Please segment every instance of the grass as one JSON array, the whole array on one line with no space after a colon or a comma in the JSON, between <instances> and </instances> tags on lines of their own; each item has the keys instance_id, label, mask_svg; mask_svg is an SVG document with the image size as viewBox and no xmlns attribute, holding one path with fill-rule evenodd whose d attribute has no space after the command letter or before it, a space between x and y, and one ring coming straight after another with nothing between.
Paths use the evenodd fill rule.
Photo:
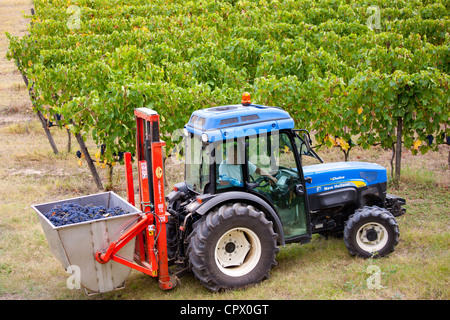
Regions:
<instances>
[{"instance_id":1,"label":"grass","mask_svg":"<svg viewBox=\"0 0 450 320\"><path fill-rule=\"evenodd\" d=\"M78 167L75 151L53 155L42 130L38 126L23 122L9 125L0 129L0 142L5 152L0 155L2 166L0 170L0 297L18 299L214 299L225 300L248 299L402 299L434 299L445 300L449 298L449 213L448 186L444 180L449 171L430 171L420 165L421 158L416 158L418 165L412 160L404 168L401 186L395 193L408 199L407 214L398 218L401 233L400 242L393 254L383 259L364 260L350 256L341 238L325 240L316 234L310 243L304 245L292 244L281 249L277 257L278 265L272 270L270 279L250 288L221 293L210 293L190 273L181 279L181 284L168 293L160 290L156 280L136 271L131 272L125 289L88 297L82 290L69 290L66 286L68 275L50 251L38 221L29 205L97 192L86 167ZM379 268L381 289L370 289L367 282L372 275L366 271L371 264ZM382 152L355 150L355 157L361 157L362 161L383 160ZM115 167L116 192L125 197L123 167ZM170 185L179 180L179 165L169 163L166 169ZM341 160L338 150L322 149L321 153L326 161ZM67 137L65 132L52 129L58 146L65 146ZM102 176L106 177L106 172L101 171Z\"/></svg>"},{"instance_id":2,"label":"grass","mask_svg":"<svg viewBox=\"0 0 450 320\"><path fill-rule=\"evenodd\" d=\"M41 126L35 117L30 116L30 106L26 90L20 83L21 79L13 64L3 59L7 44L2 33L0 37L0 173L0 299L51 299L108 300L141 299L163 300L167 299L222 300L252 299L256 300L287 299L329 299L448 300L450 296L449 217L449 170L447 162L449 147L444 145L440 152L431 152L425 155L412 156L409 151L404 151L402 177L400 190L388 190L407 199L407 214L397 219L400 229L400 241L395 252L385 258L364 260L350 256L342 239L324 239L316 234L310 243L304 245L292 244L282 248L277 257L278 265L272 270L270 279L249 288L219 293L208 292L191 273L181 279L181 284L171 291L166 292L159 289L156 279L132 270L124 289L88 297L83 290L69 290L66 285L68 275L50 251L41 227L30 205L90 194L98 192L86 165L78 167L75 145L71 152L65 152L68 134L55 128L51 129L60 151L59 155L53 154ZM2 13L8 17L1 20L2 30L21 33L26 31L23 20L18 18L21 10L29 10L31 1L9 1L0 3ZM364 151L354 147L350 154L350 160L376 162L389 168L390 152L376 148ZM115 191L125 198L124 168L118 165L114 170ZM169 187L180 180L181 166L168 161L166 175ZM321 148L319 152L325 161L343 161L343 154L336 149ZM375 266L380 272L380 289L369 288L371 266ZM88 140L88 148L96 150L95 144ZM107 173L101 168L100 175L105 179Z\"/></svg>"}]
</instances>

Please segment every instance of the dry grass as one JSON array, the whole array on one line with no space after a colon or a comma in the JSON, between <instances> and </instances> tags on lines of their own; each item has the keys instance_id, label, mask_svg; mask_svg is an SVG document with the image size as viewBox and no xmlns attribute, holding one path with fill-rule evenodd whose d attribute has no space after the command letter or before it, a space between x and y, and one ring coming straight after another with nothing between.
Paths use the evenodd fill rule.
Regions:
<instances>
[{"instance_id":1,"label":"dry grass","mask_svg":"<svg viewBox=\"0 0 450 320\"><path fill-rule=\"evenodd\" d=\"M258 285L245 289L221 293L209 293L191 274L184 277L180 286L169 292L160 291L156 280L136 271L132 271L125 289L89 297L83 291L69 290L66 286L67 274L50 251L40 225L30 205L89 194L97 192L86 165L80 168L75 155L76 147L71 151L54 155L36 118L30 114L30 103L25 89L13 63L4 58L6 43L3 31L20 34L26 31L25 22L21 17L20 10L29 10L32 1L3 0L0 4L0 224L0 299L217 299L221 300L254 299L431 299L446 300L450 299L449 244L449 189L448 146L444 146L440 152L414 156L405 150L403 156L403 173L401 187L395 193L408 199L407 214L398 219L401 233L400 242L395 252L386 258L375 260L364 260L350 257L341 238L327 240L315 235L310 243L305 245L293 244L282 248L277 258L278 264L271 273L271 278ZM378 149L362 150L355 148L350 155L351 160L376 162L389 168L390 152ZM370 275L366 272L369 265L376 265L381 271L381 290L368 289L367 282ZM180 164L167 162L166 175L169 187L182 179ZM115 167L115 191L125 197L123 166ZM319 152L325 161L342 161L344 156L338 150L321 148ZM65 150L67 133L52 127L55 140L60 150ZM97 149L93 143L89 141L88 148ZM106 173L100 169L100 173L105 179Z\"/></svg>"},{"instance_id":2,"label":"dry grass","mask_svg":"<svg viewBox=\"0 0 450 320\"><path fill-rule=\"evenodd\" d=\"M2 0L0 3L0 86L0 115L6 109L11 109L22 108L25 103L27 108L31 107L23 80L14 63L6 59L6 54L8 46L8 41L5 34L7 32L13 35L21 36L27 32L27 20L23 17L22 12L29 14L32 7L32 0L26 0L18 1L14 0Z\"/></svg>"},{"instance_id":3,"label":"dry grass","mask_svg":"<svg viewBox=\"0 0 450 320\"><path fill-rule=\"evenodd\" d=\"M0 170L0 297L19 299L222 299L444 299L449 299L449 216L448 183L444 182L448 176L448 169L425 170L419 158L406 156L401 189L395 192L408 199L408 214L397 219L402 233L400 242L395 253L386 258L377 260L364 260L351 257L348 253L342 239L324 239L315 235L311 243L304 245L293 244L282 248L277 258L278 264L271 273L271 278L256 286L241 290L217 294L209 292L191 275L184 277L180 286L169 292L161 292L155 279L133 270L125 289L90 297L82 291L73 291L66 288L67 274L50 252L41 228L29 205L97 192L87 167L78 167L74 153L53 154L37 121L25 121L0 128L0 142L4 151L0 155L2 166ZM369 275L366 271L369 264L380 267L382 289L373 290L366 288ZM381 152L355 150L355 156L361 156L360 160L382 162L385 155ZM169 186L180 180L180 165L168 163L166 170ZM116 191L125 197L123 167L116 167ZM326 161L342 160L338 150L323 149L321 153ZM438 158L429 161L431 168L443 168L446 160L444 150ZM65 132L53 129L57 145L62 149L67 139Z\"/></svg>"}]
</instances>

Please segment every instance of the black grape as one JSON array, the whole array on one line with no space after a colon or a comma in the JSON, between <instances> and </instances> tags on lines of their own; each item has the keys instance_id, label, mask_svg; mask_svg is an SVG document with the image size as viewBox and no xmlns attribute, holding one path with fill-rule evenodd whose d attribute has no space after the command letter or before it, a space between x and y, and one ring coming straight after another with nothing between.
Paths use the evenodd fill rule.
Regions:
<instances>
[{"instance_id":1,"label":"black grape","mask_svg":"<svg viewBox=\"0 0 450 320\"><path fill-rule=\"evenodd\" d=\"M88 205L84 206L74 203L65 203L61 205L56 205L48 212L43 215L56 227L70 224L77 223L99 219L104 218L121 215L128 213L127 211L119 207L107 208L103 206L98 206Z\"/></svg>"},{"instance_id":2,"label":"black grape","mask_svg":"<svg viewBox=\"0 0 450 320\"><path fill-rule=\"evenodd\" d=\"M434 139L433 135L427 135L426 138L428 141L429 146L431 146L431 143L432 145Z\"/></svg>"}]
</instances>

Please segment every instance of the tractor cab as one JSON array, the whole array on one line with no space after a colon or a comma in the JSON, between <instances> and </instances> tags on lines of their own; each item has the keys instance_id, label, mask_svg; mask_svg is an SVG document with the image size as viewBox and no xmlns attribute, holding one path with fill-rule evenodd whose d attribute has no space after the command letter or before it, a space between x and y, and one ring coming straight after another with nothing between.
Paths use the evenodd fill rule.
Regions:
<instances>
[{"instance_id":1,"label":"tractor cab","mask_svg":"<svg viewBox=\"0 0 450 320\"><path fill-rule=\"evenodd\" d=\"M277 212L275 219L279 218L279 224L283 230L285 240L296 239L310 234L308 208L305 180L301 168L301 155L313 156L320 162L320 157L310 148L308 131L294 130L294 121L287 112L279 108L251 104L248 96L244 94L242 104L216 107L194 111L184 129L186 141L185 155L186 165L186 187L204 201L209 201L213 196L233 192L240 192L253 194Z\"/></svg>"}]
</instances>

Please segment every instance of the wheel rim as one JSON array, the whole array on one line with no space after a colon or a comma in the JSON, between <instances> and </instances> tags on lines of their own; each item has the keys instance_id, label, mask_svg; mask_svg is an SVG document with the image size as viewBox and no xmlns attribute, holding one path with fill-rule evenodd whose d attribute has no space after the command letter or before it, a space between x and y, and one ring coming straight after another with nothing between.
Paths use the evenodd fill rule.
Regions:
<instances>
[{"instance_id":1,"label":"wheel rim","mask_svg":"<svg viewBox=\"0 0 450 320\"><path fill-rule=\"evenodd\" d=\"M372 253L379 251L387 244L388 240L388 234L386 228L382 225L378 223L371 222L363 225L357 232L356 240L359 247L365 251Z\"/></svg>"},{"instance_id":2,"label":"wheel rim","mask_svg":"<svg viewBox=\"0 0 450 320\"><path fill-rule=\"evenodd\" d=\"M222 235L216 245L215 252L215 259L217 267L225 274L233 277L237 277L245 275L252 271L259 261L261 257L262 250L260 241L257 235L252 230L245 228L235 228L228 231Z\"/></svg>"}]
</instances>

